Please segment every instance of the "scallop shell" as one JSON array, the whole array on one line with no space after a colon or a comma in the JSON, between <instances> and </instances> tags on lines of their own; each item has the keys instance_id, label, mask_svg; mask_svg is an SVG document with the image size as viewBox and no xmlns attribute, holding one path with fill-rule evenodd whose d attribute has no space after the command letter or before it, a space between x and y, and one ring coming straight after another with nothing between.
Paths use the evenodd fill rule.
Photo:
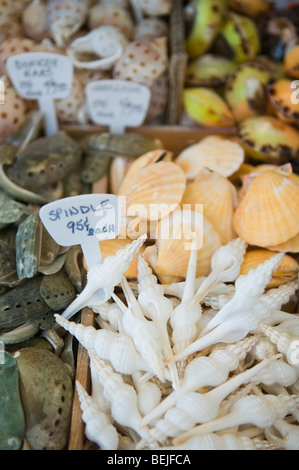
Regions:
<instances>
[{"instance_id":1,"label":"scallop shell","mask_svg":"<svg viewBox=\"0 0 299 470\"><path fill-rule=\"evenodd\" d=\"M292 280L297 279L299 270L299 265L297 261L289 255L285 255L282 260L278 268L274 273L272 278L270 282L268 283L267 288L272 288L277 287L282 284L286 283ZM243 263L242 263L240 271L240 275L247 275L250 269L255 269L257 266L273 256L274 252L266 249L254 249L249 251L245 254Z\"/></svg>"},{"instance_id":2,"label":"scallop shell","mask_svg":"<svg viewBox=\"0 0 299 470\"><path fill-rule=\"evenodd\" d=\"M150 164L137 171L130 180L130 185L125 187L124 190L119 192L119 196L125 196L126 217L134 216L144 220L157 220L175 210L180 202L185 190L186 182L186 178L184 173L179 166L171 162L160 161L160 162Z\"/></svg>"},{"instance_id":3,"label":"scallop shell","mask_svg":"<svg viewBox=\"0 0 299 470\"><path fill-rule=\"evenodd\" d=\"M100 247L103 260L108 256L115 255L118 250L124 248L128 243L132 243L133 240L129 239L115 238L116 239L106 240L99 242ZM124 275L127 279L136 279L138 271L138 257L137 255L132 261L130 266ZM85 259L83 261L84 267L87 272L88 268ZM143 245L140 250L140 254L144 252L145 248Z\"/></svg>"},{"instance_id":4,"label":"scallop shell","mask_svg":"<svg viewBox=\"0 0 299 470\"><path fill-rule=\"evenodd\" d=\"M273 246L285 242L298 234L299 220L299 208L298 204L299 192L299 186L287 177L270 170L261 173L254 177L249 188L236 209L233 218L233 224L237 234L249 244L261 247Z\"/></svg>"},{"instance_id":5,"label":"scallop shell","mask_svg":"<svg viewBox=\"0 0 299 470\"><path fill-rule=\"evenodd\" d=\"M211 222L221 238L222 243L225 244L232 240L236 235L234 230L232 221L234 208L237 204L237 196L236 189L228 179L217 173L204 169L199 174L197 178L192 182L187 183L185 192L180 205L191 204L190 210L198 210L204 214L207 219Z\"/></svg>"},{"instance_id":6,"label":"scallop shell","mask_svg":"<svg viewBox=\"0 0 299 470\"><path fill-rule=\"evenodd\" d=\"M298 253L299 251L299 233L285 242L284 242L274 246L268 246L266 247L270 250L293 253Z\"/></svg>"},{"instance_id":7,"label":"scallop shell","mask_svg":"<svg viewBox=\"0 0 299 470\"><path fill-rule=\"evenodd\" d=\"M155 244L145 249L144 257L162 283L167 283L178 282L186 278L187 271L190 254L192 231L195 231L199 247L202 240L202 246L198 249L197 266L196 276L204 276L208 275L211 269L211 259L213 254L221 245L220 235L216 231L207 218L194 211L186 210L177 210L172 214L159 222L157 228L157 239Z\"/></svg>"},{"instance_id":8,"label":"scallop shell","mask_svg":"<svg viewBox=\"0 0 299 470\"><path fill-rule=\"evenodd\" d=\"M197 175L200 169L205 167L227 177L236 172L244 161L244 150L237 142L218 135L212 135L207 137L206 137L199 142L190 146L178 155L177 159L175 161L184 171L188 179L194 179Z\"/></svg>"}]
</instances>

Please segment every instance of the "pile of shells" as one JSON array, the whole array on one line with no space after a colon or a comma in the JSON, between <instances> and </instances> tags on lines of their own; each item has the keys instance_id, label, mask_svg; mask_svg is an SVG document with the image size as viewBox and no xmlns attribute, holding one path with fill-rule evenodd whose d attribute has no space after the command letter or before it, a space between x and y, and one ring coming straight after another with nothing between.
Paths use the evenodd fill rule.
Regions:
<instances>
[{"instance_id":1,"label":"pile of shells","mask_svg":"<svg viewBox=\"0 0 299 470\"><path fill-rule=\"evenodd\" d=\"M180 122L188 126L223 127L235 127L249 155L256 160L282 163L298 157L299 126L299 104L297 89L299 48L298 43L299 36L298 5L294 2L284 7L280 7L267 0L250 1L246 0L224 2L220 0L194 0L186 3L185 8L187 65L183 93L183 110ZM282 134L289 134L289 139L281 139Z\"/></svg>"},{"instance_id":2,"label":"pile of shells","mask_svg":"<svg viewBox=\"0 0 299 470\"><path fill-rule=\"evenodd\" d=\"M17 2L0 2L0 79L5 82L5 103L1 105L0 124L0 138L4 139L21 125L26 111L31 110L37 106L37 102L24 100L15 93L7 74L6 60L13 55L25 52L52 52L67 55L75 67L71 92L67 98L54 101L59 124L85 124L91 122L85 95L85 87L89 82L102 79L116 79L129 80L148 86L152 92L152 96L145 122L163 122L169 94L168 65L169 59L169 16L172 4L171 0L153 1L133 0L114 1L70 0L21 0Z\"/></svg>"}]
</instances>

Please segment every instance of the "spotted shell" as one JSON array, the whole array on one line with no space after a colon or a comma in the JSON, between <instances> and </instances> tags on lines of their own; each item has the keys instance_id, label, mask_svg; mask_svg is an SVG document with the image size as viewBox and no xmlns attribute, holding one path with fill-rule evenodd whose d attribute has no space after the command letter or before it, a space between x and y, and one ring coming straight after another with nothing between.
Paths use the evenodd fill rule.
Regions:
<instances>
[{"instance_id":1,"label":"spotted shell","mask_svg":"<svg viewBox=\"0 0 299 470\"><path fill-rule=\"evenodd\" d=\"M113 70L113 77L117 79L127 80L139 83L148 86L152 86L154 82L166 72L168 63L167 52L167 40L164 36L159 38L145 38L135 41L130 42L125 48L123 55L116 63Z\"/></svg>"},{"instance_id":2,"label":"spotted shell","mask_svg":"<svg viewBox=\"0 0 299 470\"><path fill-rule=\"evenodd\" d=\"M49 0L47 3L47 20L51 36L58 47L63 47L76 31L78 31L85 21L88 9L89 0Z\"/></svg>"},{"instance_id":3,"label":"spotted shell","mask_svg":"<svg viewBox=\"0 0 299 470\"><path fill-rule=\"evenodd\" d=\"M117 27L128 39L132 39L134 32L134 24L131 16L128 10L122 6L118 5L113 2L105 3L106 4L99 3L90 8L88 15L88 25L91 30L103 25L109 25Z\"/></svg>"},{"instance_id":4,"label":"spotted shell","mask_svg":"<svg viewBox=\"0 0 299 470\"><path fill-rule=\"evenodd\" d=\"M282 120L288 123L293 124L299 124L299 104L296 100L292 100L292 94L294 93L294 89L292 86L293 81L290 79L284 79L286 78L277 80L269 85L268 90L271 102L273 106L278 117Z\"/></svg>"},{"instance_id":5,"label":"spotted shell","mask_svg":"<svg viewBox=\"0 0 299 470\"><path fill-rule=\"evenodd\" d=\"M285 242L298 234L299 220L299 209L298 205L299 191L299 186L288 178L274 171L269 170L258 174L254 177L250 186L235 211L233 218L233 224L237 234L249 244L261 247L272 246Z\"/></svg>"},{"instance_id":6,"label":"spotted shell","mask_svg":"<svg viewBox=\"0 0 299 470\"><path fill-rule=\"evenodd\" d=\"M46 51L47 47L38 43L38 42L28 38L20 37L15 37L5 40L0 46L0 75L7 73L5 65L8 58L14 55L23 53L28 52L33 52Z\"/></svg>"},{"instance_id":7,"label":"spotted shell","mask_svg":"<svg viewBox=\"0 0 299 470\"><path fill-rule=\"evenodd\" d=\"M0 138L5 139L7 138L17 131L24 121L26 114L26 104L22 97L17 93L12 85L6 76L4 76L4 81L5 87L3 96L0 90L0 93L0 134Z\"/></svg>"},{"instance_id":8,"label":"spotted shell","mask_svg":"<svg viewBox=\"0 0 299 470\"><path fill-rule=\"evenodd\" d=\"M80 112L85 102L84 89L75 73L73 79L72 85L70 93L66 98L60 99L55 101L55 107L57 115L58 120L63 123L76 123L80 121Z\"/></svg>"},{"instance_id":9,"label":"spotted shell","mask_svg":"<svg viewBox=\"0 0 299 470\"><path fill-rule=\"evenodd\" d=\"M27 37L33 39L37 41L42 41L44 38L49 37L48 25L47 20L47 7L43 2L39 0L35 0L28 4L22 14L21 22L25 33Z\"/></svg>"}]
</instances>

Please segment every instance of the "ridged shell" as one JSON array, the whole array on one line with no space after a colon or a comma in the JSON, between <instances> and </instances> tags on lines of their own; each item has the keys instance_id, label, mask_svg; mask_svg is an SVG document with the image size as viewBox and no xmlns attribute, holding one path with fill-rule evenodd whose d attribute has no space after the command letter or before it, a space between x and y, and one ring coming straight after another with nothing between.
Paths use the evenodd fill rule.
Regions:
<instances>
[{"instance_id":1,"label":"ridged shell","mask_svg":"<svg viewBox=\"0 0 299 470\"><path fill-rule=\"evenodd\" d=\"M236 236L232 222L234 208L237 204L237 194L235 189L231 182L226 178L218 173L207 170L202 170L194 182L187 183L185 192L182 199L181 206L187 204L191 205L190 209L201 211L201 207L196 207L196 204L203 205L202 209L204 215L213 225L215 229L219 234L221 238L222 244L226 244Z\"/></svg>"},{"instance_id":2,"label":"ridged shell","mask_svg":"<svg viewBox=\"0 0 299 470\"><path fill-rule=\"evenodd\" d=\"M100 247L103 260L108 256L115 255L118 250L124 248L128 243L132 243L131 239L114 238L116 239L106 240L99 242ZM128 279L136 279L138 271L138 254L137 256L133 259L129 268L123 275ZM144 252L145 248L143 245L140 250L140 254ZM84 259L83 263L86 270L89 270Z\"/></svg>"},{"instance_id":3,"label":"ridged shell","mask_svg":"<svg viewBox=\"0 0 299 470\"><path fill-rule=\"evenodd\" d=\"M270 282L268 283L267 288L272 288L277 287L282 284L286 283L297 278L299 270L299 265L295 259L288 255L285 255L282 260L278 268L274 273L272 278ZM258 265L269 259L274 255L273 251L265 249L254 249L249 251L245 254L243 262L240 269L240 275L244 275L248 274L249 270L257 268Z\"/></svg>"},{"instance_id":4,"label":"ridged shell","mask_svg":"<svg viewBox=\"0 0 299 470\"><path fill-rule=\"evenodd\" d=\"M231 175L236 172L244 161L244 150L237 142L218 135L211 135L192 145L179 154L175 161L184 171L186 173L187 179L193 179L198 175L199 170L206 167L226 177Z\"/></svg>"},{"instance_id":5,"label":"ridged shell","mask_svg":"<svg viewBox=\"0 0 299 470\"><path fill-rule=\"evenodd\" d=\"M168 283L177 282L185 279L190 255L189 247L190 247L191 236L190 229L196 233L198 243L203 240L202 246L198 249L197 266L197 276L203 276L208 275L211 269L210 265L212 256L217 249L221 246L221 241L220 236L209 221L203 215L203 224L201 225L201 216L197 213L193 211L183 210L184 211L177 210L167 218L162 219L157 226L157 239L155 244L145 249L144 257L151 267L162 283Z\"/></svg>"},{"instance_id":6,"label":"ridged shell","mask_svg":"<svg viewBox=\"0 0 299 470\"><path fill-rule=\"evenodd\" d=\"M274 108L277 115L281 120L291 124L297 125L299 122L299 104L296 100L292 100L292 95L294 92L294 88L292 88L293 81L291 79L287 79L283 78L285 79L280 79L269 85L268 90L270 97L271 102Z\"/></svg>"},{"instance_id":7,"label":"ridged shell","mask_svg":"<svg viewBox=\"0 0 299 470\"><path fill-rule=\"evenodd\" d=\"M298 204L299 196L299 186L287 177L270 170L258 174L253 180L249 188L235 211L233 218L234 227L238 235L242 238L249 244L262 247L273 246L286 241L298 234L299 220L299 208Z\"/></svg>"},{"instance_id":8,"label":"ridged shell","mask_svg":"<svg viewBox=\"0 0 299 470\"><path fill-rule=\"evenodd\" d=\"M274 246L267 246L268 249L271 250L282 252L298 253L299 251L299 233L285 242L284 242Z\"/></svg>"},{"instance_id":9,"label":"ridged shell","mask_svg":"<svg viewBox=\"0 0 299 470\"><path fill-rule=\"evenodd\" d=\"M171 161L171 157L172 157L171 153L166 150L161 149L157 149L146 153L142 155L134 161L132 163L127 170L120 187L119 192L120 195L124 194L130 187L131 184L131 180L136 173L141 169L145 167L150 164L155 163L159 161Z\"/></svg>"},{"instance_id":10,"label":"ridged shell","mask_svg":"<svg viewBox=\"0 0 299 470\"><path fill-rule=\"evenodd\" d=\"M155 209L158 205L164 209L162 213L166 215L180 203L186 184L186 178L184 173L180 167L174 163L162 161L148 165L141 169L131 178L129 187L119 192L119 196L126 196L126 212L127 216L136 216L138 211L140 218L151 220L157 220L157 213Z\"/></svg>"}]
</instances>

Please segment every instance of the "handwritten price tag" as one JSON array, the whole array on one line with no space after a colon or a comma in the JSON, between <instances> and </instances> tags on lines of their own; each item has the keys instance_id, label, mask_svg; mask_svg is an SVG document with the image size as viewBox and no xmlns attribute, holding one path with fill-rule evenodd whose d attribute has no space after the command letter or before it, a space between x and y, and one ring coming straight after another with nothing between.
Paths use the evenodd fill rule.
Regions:
<instances>
[{"instance_id":1,"label":"handwritten price tag","mask_svg":"<svg viewBox=\"0 0 299 470\"><path fill-rule=\"evenodd\" d=\"M95 263L102 262L102 257L98 241L116 238L119 234L121 223L121 204L119 199L116 195L106 194L89 194L64 198L42 206L39 213L44 226L57 243L63 246L70 246L80 244L88 267Z\"/></svg>"},{"instance_id":2,"label":"handwritten price tag","mask_svg":"<svg viewBox=\"0 0 299 470\"><path fill-rule=\"evenodd\" d=\"M39 104L39 108L45 114L46 135L52 135L58 132L58 127L54 103L54 99L61 99L66 97L70 94L73 78L73 66L69 58L61 54L46 52L30 52L12 56L7 60L6 65L9 76L16 90L24 99L37 100Z\"/></svg>"},{"instance_id":3,"label":"handwritten price tag","mask_svg":"<svg viewBox=\"0 0 299 470\"><path fill-rule=\"evenodd\" d=\"M111 132L116 133L124 133L126 127L137 127L142 124L146 116L150 101L151 93L148 87L132 82L114 79L110 80L108 79L88 83L86 87L86 95L88 108L90 117L95 124L109 126Z\"/></svg>"}]
</instances>

